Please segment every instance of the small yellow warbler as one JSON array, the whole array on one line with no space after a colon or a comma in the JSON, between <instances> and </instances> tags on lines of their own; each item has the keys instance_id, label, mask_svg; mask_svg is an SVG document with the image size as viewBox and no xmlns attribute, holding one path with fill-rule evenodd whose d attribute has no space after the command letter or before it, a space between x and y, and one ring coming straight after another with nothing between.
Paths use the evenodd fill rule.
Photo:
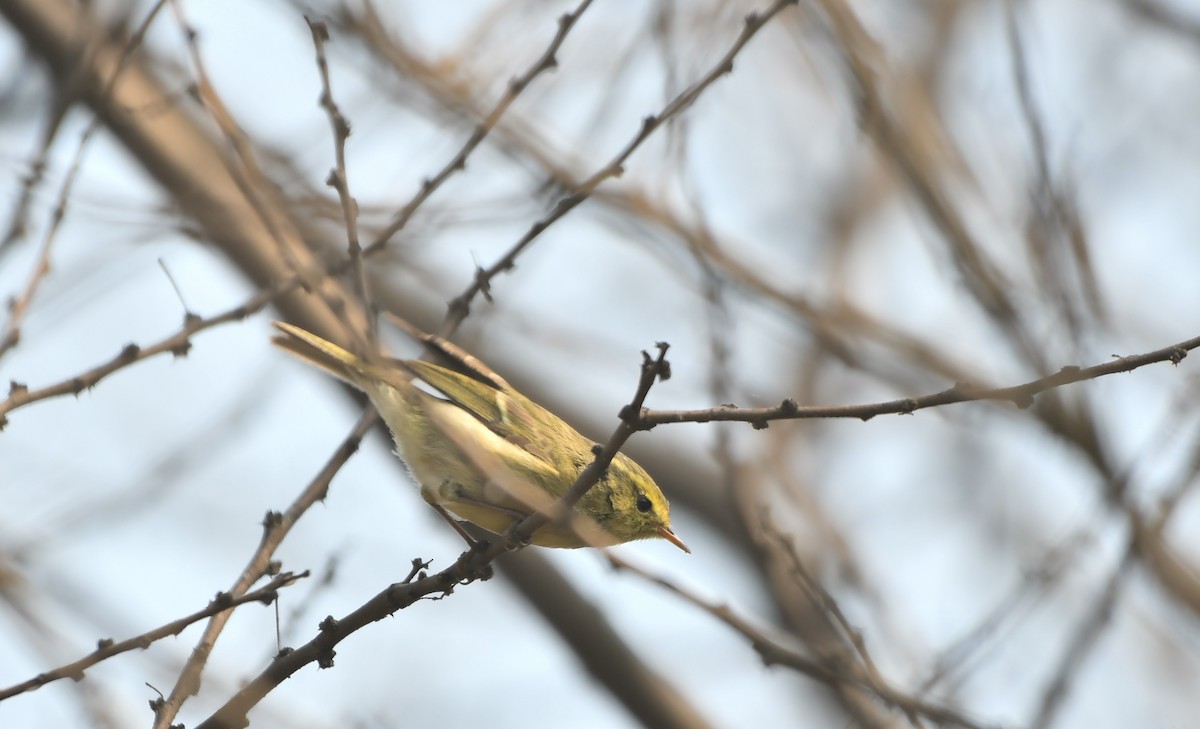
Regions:
<instances>
[{"instance_id":1,"label":"small yellow warbler","mask_svg":"<svg viewBox=\"0 0 1200 729\"><path fill-rule=\"evenodd\" d=\"M286 323L272 323L281 333L271 340L290 353L365 392L391 430L399 454L420 486L423 498L466 536L446 512L500 535L519 520L563 496L594 457L593 442L498 378L476 378L422 360L387 360L385 364L373 364L305 330ZM668 501L647 472L624 454L617 453L602 480L587 491L575 508L592 521L577 520L574 527L550 522L532 535L531 543L548 547L602 546L649 538L663 538L687 552L691 552L670 528ZM415 377L442 396L433 395L412 384Z\"/></svg>"}]
</instances>

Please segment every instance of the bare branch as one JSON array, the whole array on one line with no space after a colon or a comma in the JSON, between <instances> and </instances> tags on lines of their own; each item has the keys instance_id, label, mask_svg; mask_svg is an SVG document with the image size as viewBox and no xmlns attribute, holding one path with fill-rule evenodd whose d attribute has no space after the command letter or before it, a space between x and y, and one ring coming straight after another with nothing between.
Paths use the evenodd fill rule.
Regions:
<instances>
[{"instance_id":1,"label":"bare branch","mask_svg":"<svg viewBox=\"0 0 1200 729\"><path fill-rule=\"evenodd\" d=\"M1073 681L1079 677L1082 665L1092 653L1101 637L1112 624L1113 612L1136 557L1136 540L1130 540L1120 562L1113 571L1104 589L1073 634L1049 684L1044 691L1036 716L1030 725L1033 729L1045 729L1053 724L1054 720L1062 708Z\"/></svg>"},{"instance_id":2,"label":"bare branch","mask_svg":"<svg viewBox=\"0 0 1200 729\"><path fill-rule=\"evenodd\" d=\"M471 303L480 293L487 297L492 279L499 273L513 269L517 257L549 227L591 196L597 187L607 179L620 177L624 172L624 165L630 156L659 128L688 108L720 77L732 73L734 60L747 43L775 16L796 0L778 0L761 13L751 13L745 17L741 32L721 59L696 82L673 98L656 114L645 117L638 132L610 161L578 185L572 185L569 193L558 200L551 212L533 224L530 228L498 261L487 268L478 270L471 285L449 303L449 309L440 331L444 337L456 330L469 314Z\"/></svg>"},{"instance_id":3,"label":"bare branch","mask_svg":"<svg viewBox=\"0 0 1200 729\"><path fill-rule=\"evenodd\" d=\"M329 35L326 24L306 16L305 20L310 29L322 86L320 105L326 112L333 130L335 153L335 166L327 178L327 184L335 189L340 200L347 237L349 266L356 293L367 317L368 339L373 344L376 338L376 326L364 268L358 230L358 204L350 193L345 153L346 142L351 132L350 124L334 100L325 48Z\"/></svg>"},{"instance_id":4,"label":"bare branch","mask_svg":"<svg viewBox=\"0 0 1200 729\"><path fill-rule=\"evenodd\" d=\"M790 399L775 407L748 408L726 405L704 410L680 411L644 410L636 421L638 428L647 429L666 423L726 421L748 422L757 428L765 428L770 421L821 418L854 418L866 421L878 415L911 414L917 410L957 403L977 401L1008 401L1021 408L1032 406L1035 395L1067 385L1117 373L1129 372L1148 365L1163 362L1180 363L1190 351L1200 347L1200 336L1147 353L1116 358L1109 362L1088 367L1066 366L1053 374L1018 385L991 388L962 383L943 391L923 396L870 404L833 406L800 406Z\"/></svg>"},{"instance_id":5,"label":"bare branch","mask_svg":"<svg viewBox=\"0 0 1200 729\"><path fill-rule=\"evenodd\" d=\"M505 92L483 119L453 158L435 175L424 180L420 190L396 215L391 223L381 231L367 249L367 254L385 246L395 234L404 228L420 206L454 173L465 170L467 159L495 127L501 118L518 97L538 76L557 68L557 54L567 36L593 0L582 0L574 11L566 13L559 18L557 32L541 56L521 74L513 78L507 86Z\"/></svg>"},{"instance_id":6,"label":"bare branch","mask_svg":"<svg viewBox=\"0 0 1200 729\"><path fill-rule=\"evenodd\" d=\"M230 593L220 593L203 609L132 638L117 642L107 639L99 641L97 649L79 660L41 674L27 681L0 690L0 701L34 690L49 683L67 678L77 681L83 679L86 670L101 662L117 655L137 649L145 650L154 643L166 637L178 635L189 626L206 618L231 612L236 607L253 602L260 602L266 605L274 603L278 596L278 590L308 576L308 571L297 574L288 572L275 575L264 587L236 596Z\"/></svg>"},{"instance_id":7,"label":"bare branch","mask_svg":"<svg viewBox=\"0 0 1200 729\"><path fill-rule=\"evenodd\" d=\"M263 309L278 296L295 289L300 279L293 277L257 294L242 304L210 318L204 318L188 313L180 330L153 344L144 347L131 343L125 345L115 357L82 373L41 388L31 389L23 383L11 382L7 399L0 401L0 431L7 423L6 413L39 401L66 395L78 395L95 386L106 377L132 364L167 353L177 357L186 356L192 346L190 339L196 333L233 321L241 320Z\"/></svg>"},{"instance_id":8,"label":"bare branch","mask_svg":"<svg viewBox=\"0 0 1200 729\"><path fill-rule=\"evenodd\" d=\"M66 216L68 204L89 142L102 124L101 114L93 114L77 145L67 173L59 190L49 225L44 233L34 266L21 293L10 302L9 318L0 337L0 357L19 343L22 322L27 313L39 286L50 271L50 254L61 225ZM114 87L134 51L139 47L166 0L158 0L148 11L139 27L124 46L113 70L102 91L103 99L111 98ZM31 187L27 187L14 218L13 228L0 245L1 251L21 225L22 208L26 206ZM44 164L51 136L47 138L35 167L35 174L27 184L32 187ZM3 426L3 417L0 413L0 430Z\"/></svg>"},{"instance_id":9,"label":"bare branch","mask_svg":"<svg viewBox=\"0 0 1200 729\"><path fill-rule=\"evenodd\" d=\"M271 558L283 540L312 505L324 499L332 479L358 448L362 438L379 419L373 408L367 408L349 434L320 471L284 512L268 512L263 521L263 533L260 543L228 594L236 596L244 593L255 582L279 567ZM199 691L202 672L219 636L225 627L229 613L216 614L208 625L182 670L169 696L155 705L155 729L164 729L169 726L186 700Z\"/></svg>"},{"instance_id":10,"label":"bare branch","mask_svg":"<svg viewBox=\"0 0 1200 729\"><path fill-rule=\"evenodd\" d=\"M906 714L921 716L945 725L964 727L968 729L980 729L984 726L956 709L931 703L906 693L863 670L862 666L841 664L815 659L806 655L798 648L784 644L784 640L773 638L727 605L702 598L673 580L648 572L609 552L606 556L614 568L630 571L676 595L725 623L749 640L765 665L784 665L826 686L835 687L847 685L866 691L885 704Z\"/></svg>"}]
</instances>

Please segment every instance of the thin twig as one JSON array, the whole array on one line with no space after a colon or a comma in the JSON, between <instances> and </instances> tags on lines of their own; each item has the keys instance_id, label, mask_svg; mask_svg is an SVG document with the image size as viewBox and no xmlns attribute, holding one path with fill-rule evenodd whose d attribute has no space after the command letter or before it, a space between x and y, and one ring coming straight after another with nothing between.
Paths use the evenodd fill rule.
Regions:
<instances>
[{"instance_id":1,"label":"thin twig","mask_svg":"<svg viewBox=\"0 0 1200 729\"><path fill-rule=\"evenodd\" d=\"M298 276L280 282L256 294L245 302L213 317L203 318L190 313L185 314L183 326L176 332L153 344L144 347L132 343L126 344L116 356L77 375L37 389L31 389L24 383L13 381L10 385L7 399L0 401L0 431L7 423L7 413L38 401L70 394L78 396L82 392L95 386L106 377L127 366L166 353L179 357L186 356L191 347L191 336L201 331L229 322L243 319L263 309L278 296L295 289L301 281Z\"/></svg>"},{"instance_id":2,"label":"thin twig","mask_svg":"<svg viewBox=\"0 0 1200 729\"><path fill-rule=\"evenodd\" d=\"M292 223L277 212L277 208L266 199L272 187L258 162L254 144L238 123L211 82L197 40L199 33L186 19L180 0L168 0L183 36L183 40L192 64L192 71L195 77L194 86L190 90L231 147L240 165L227 163L228 172L265 229L279 256L294 269L300 268L287 242L287 238L297 238Z\"/></svg>"},{"instance_id":3,"label":"thin twig","mask_svg":"<svg viewBox=\"0 0 1200 729\"><path fill-rule=\"evenodd\" d=\"M765 428L770 421L821 418L854 418L866 421L876 416L892 414L911 414L918 410L958 403L978 401L1008 401L1021 408L1032 406L1035 395L1067 385L1118 373L1129 372L1147 365L1163 362L1180 363L1190 351L1200 347L1200 336L1147 353L1116 358L1108 362L1088 367L1066 366L1053 374L1013 386L989 388L960 383L948 389L923 396L861 405L801 406L789 399L775 407L743 408L732 405L723 405L715 408L684 411L644 410L637 419L637 426L643 430L667 423L725 421L748 422L756 428Z\"/></svg>"},{"instance_id":4,"label":"thin twig","mask_svg":"<svg viewBox=\"0 0 1200 729\"><path fill-rule=\"evenodd\" d=\"M325 43L330 39L327 25L306 15L305 20L309 27L315 51L322 88L320 104L329 118L334 137L335 159L335 168L330 171L326 183L337 191L343 214L347 237L349 264L355 291L367 319L367 335L371 345L377 340L376 321L363 265L358 226L358 204L350 193L345 151L346 142L351 133L351 126L334 100L325 50Z\"/></svg>"},{"instance_id":5,"label":"thin twig","mask_svg":"<svg viewBox=\"0 0 1200 729\"><path fill-rule=\"evenodd\" d=\"M0 402L0 430L7 424L6 414L20 407L42 400L69 394L77 395L123 367L167 351L183 357L190 347L189 337L196 332L233 320L241 319L262 309L277 297L295 290L302 282L312 280L317 272L313 270L302 270L262 291L246 302L220 315L207 319L189 317L180 331L165 340L144 349L129 343L116 357L81 374L33 391L23 383L12 382L7 400ZM619 172L620 163L656 128L691 104L699 94L721 75L732 71L732 62L737 53L769 19L790 3L781 0L761 15L749 14L740 36L719 64L696 84L678 96L656 117L647 117L642 130L617 158L593 177L597 185L607 169L610 176ZM505 255L501 262L481 274L474 285L456 300L465 303L485 288L489 279L501 270L512 266L521 250L532 241L532 237ZM584 199L578 192L561 200L557 209L570 202L558 215L534 225L534 238L552 222ZM337 275L350 265L348 258L325 266L323 275ZM469 311L464 309L446 321L460 323ZM380 249L373 244L362 251L365 257Z\"/></svg>"},{"instance_id":6,"label":"thin twig","mask_svg":"<svg viewBox=\"0 0 1200 729\"><path fill-rule=\"evenodd\" d=\"M228 321L241 319L263 309L277 297L292 292L303 283L327 276L339 275L353 265L352 257L300 271L271 285L245 302L220 315L207 319L189 317L180 331L160 343L146 347L127 345L116 357L81 374L48 386L31 391L24 383L11 382L8 398L0 403L0 431L7 423L6 413L37 401L69 394L77 394L96 385L101 379L130 364L171 350L176 356L184 356L190 347L189 338L192 334ZM420 205L455 171L464 168L467 159L520 93L540 74L556 66L555 55L577 20L593 0L585 0L572 12L561 17L555 37L537 62L510 83L508 91L451 161L422 187L422 191L403 208L390 230L361 251L364 258L381 251L388 238L403 226ZM206 96L211 104L210 109L236 147L249 154L239 130L220 114L223 109L216 97ZM202 86L206 85L202 62L192 33L185 33ZM255 202L255 208L278 241L278 233L273 227L269 216L262 215L261 207ZM254 157L243 155L243 161L250 162ZM160 0L155 11L166 1ZM186 25L180 13L179 22Z\"/></svg>"},{"instance_id":7,"label":"thin twig","mask_svg":"<svg viewBox=\"0 0 1200 729\"><path fill-rule=\"evenodd\" d=\"M0 337L0 357L19 343L21 335L21 324L41 283L50 272L50 254L62 222L65 218L70 196L82 165L84 153L90 140L103 123L100 113L94 113L80 137L66 175L60 188L50 219L50 223L43 236L34 266L20 294L13 299L10 305L9 318ZM117 81L136 49L142 42L150 26L166 0L158 0L149 10L138 28L123 47L112 74L106 82L100 98L107 98L111 95ZM0 414L0 428L3 428L3 418ZM38 165L45 165L43 156Z\"/></svg>"},{"instance_id":8,"label":"thin twig","mask_svg":"<svg viewBox=\"0 0 1200 729\"><path fill-rule=\"evenodd\" d=\"M375 409L367 407L349 434L330 457L322 469L284 512L268 512L263 521L263 534L258 546L228 594L235 595L243 594L256 580L278 568L271 558L290 530L313 504L324 499L334 476L357 450L362 438L378 419ZM229 613L214 615L183 668L169 696L155 705L154 729L167 729L188 697L196 694L200 688L201 674L216 641L226 624Z\"/></svg>"},{"instance_id":9,"label":"thin twig","mask_svg":"<svg viewBox=\"0 0 1200 729\"><path fill-rule=\"evenodd\" d=\"M812 576L801 558L793 539L779 529L773 522L765 508L757 515L761 533L774 539L778 547L775 553L782 555L796 584L828 627L828 632L840 646L830 648L824 655L825 660L840 665L856 660L865 680L873 686L886 686L887 682L877 667L866 646L866 642L861 631L851 623L832 594L817 579ZM920 727L919 715L910 705L895 705L904 712L911 725Z\"/></svg>"},{"instance_id":10,"label":"thin twig","mask_svg":"<svg viewBox=\"0 0 1200 729\"><path fill-rule=\"evenodd\" d=\"M772 637L727 605L704 599L670 579L650 573L624 560L609 551L605 555L614 568L628 570L676 595L728 625L747 639L766 665L784 665L829 687L849 685L867 692L885 704L906 714L919 715L942 724L977 729L984 726L958 710L929 702L906 693L879 678L871 677L856 664L837 664L812 658L800 650Z\"/></svg>"},{"instance_id":11,"label":"thin twig","mask_svg":"<svg viewBox=\"0 0 1200 729\"><path fill-rule=\"evenodd\" d=\"M881 151L891 160L917 200L938 230L965 284L982 311L1000 328L1028 362L1039 368L1043 352L1023 321L1003 272L971 233L967 220L947 193L943 175L936 168L932 151L893 114L885 94L884 60L880 46L874 41L851 5L845 0L816 0L828 21L846 71L849 90L859 109L860 123Z\"/></svg>"},{"instance_id":12,"label":"thin twig","mask_svg":"<svg viewBox=\"0 0 1200 729\"><path fill-rule=\"evenodd\" d=\"M449 303L447 315L439 333L446 337L456 329L469 314L471 304L478 294L488 298L492 279L500 273L512 269L518 256L548 228L592 195L596 188L607 179L620 177L624 172L624 166L629 157L658 129L692 105L717 79L733 72L733 63L737 55L756 34L776 15L797 0L778 0L761 13L750 13L745 18L741 32L721 59L696 82L673 98L658 113L644 117L637 133L611 160L561 198L547 215L535 222L504 256L487 268L478 269L471 284L458 296Z\"/></svg>"},{"instance_id":13,"label":"thin twig","mask_svg":"<svg viewBox=\"0 0 1200 729\"><path fill-rule=\"evenodd\" d=\"M1088 242L1074 202L1065 186L1055 179L1051 171L1048 135L1036 102L1030 76L1027 52L1017 16L1016 0L1006 0L1004 4L1006 35L1009 45L1013 79L1023 122L1029 135L1035 178L1031 194L1032 214L1026 226L1027 248L1036 263L1035 274L1046 297L1056 302L1073 337L1078 342L1082 336L1082 327L1086 317L1101 321L1106 317L1104 301L1093 269ZM1069 276L1069 262L1073 259L1077 282ZM1083 301L1077 301L1071 294L1077 288L1081 290Z\"/></svg>"},{"instance_id":14,"label":"thin twig","mask_svg":"<svg viewBox=\"0 0 1200 729\"><path fill-rule=\"evenodd\" d=\"M1030 726L1036 729L1045 729L1050 726L1061 709L1073 682L1079 677L1083 664L1095 648L1100 638L1111 624L1113 612L1123 586L1137 557L1136 539L1131 538L1120 562L1113 571L1102 593L1093 605L1072 636L1049 685L1044 692L1036 716Z\"/></svg>"},{"instance_id":15,"label":"thin twig","mask_svg":"<svg viewBox=\"0 0 1200 729\"><path fill-rule=\"evenodd\" d=\"M540 75L557 68L557 54L569 33L594 0L583 0L574 10L559 17L557 32L541 56L522 73L510 80L504 93L482 121L477 124L471 135L451 160L435 175L424 180L419 191L396 215L392 222L380 232L365 251L369 254L387 245L391 238L405 227L416 211L451 175L465 169L468 158L489 134L522 92Z\"/></svg>"},{"instance_id":16,"label":"thin twig","mask_svg":"<svg viewBox=\"0 0 1200 729\"><path fill-rule=\"evenodd\" d=\"M65 210L65 198L59 202L63 207L57 207L52 218L52 224L42 239L34 265L20 294L8 301L9 317L0 336L0 357L16 346L21 339L21 325L39 287L50 271L50 255L60 220Z\"/></svg>"},{"instance_id":17,"label":"thin twig","mask_svg":"<svg viewBox=\"0 0 1200 729\"><path fill-rule=\"evenodd\" d=\"M77 681L82 680L87 669L114 656L137 649L147 649L154 643L166 637L178 635L189 626L206 618L225 613L241 605L253 602L261 602L266 605L274 603L278 596L278 590L308 576L309 572L305 571L298 574L289 572L278 574L262 587L238 596L224 592L217 595L205 608L129 639L117 642L107 639L99 641L97 649L79 660L40 674L24 682L0 690L0 701L34 690L52 682L67 678Z\"/></svg>"},{"instance_id":18,"label":"thin twig","mask_svg":"<svg viewBox=\"0 0 1200 729\"><path fill-rule=\"evenodd\" d=\"M1006 623L1016 623L1016 613L1025 605L1032 606L1046 589L1061 578L1063 572L1074 562L1090 543L1093 535L1086 531L1075 534L1041 555L1036 565L1026 570L1023 578L989 610L976 625L941 651L928 675L920 682L919 691L925 693L955 674L963 673L968 662L978 657L989 640L996 645L1002 641L997 637Z\"/></svg>"},{"instance_id":19,"label":"thin twig","mask_svg":"<svg viewBox=\"0 0 1200 729\"><path fill-rule=\"evenodd\" d=\"M192 91L233 151L236 159L225 163L226 170L266 234L264 242L270 242L282 270L287 270L302 280L307 291L317 296L331 312L347 312L347 299L351 294L332 281L333 268L322 272L321 266L309 264L315 252L304 240L295 222L277 202L277 188L262 168L254 142L242 128L211 81L197 41L198 33L186 20L180 0L169 0L183 34L184 43L190 57L195 81ZM362 329L347 323L344 330L352 336L362 337ZM368 311L363 311L364 325L370 318ZM339 265L338 273L346 270Z\"/></svg>"}]
</instances>

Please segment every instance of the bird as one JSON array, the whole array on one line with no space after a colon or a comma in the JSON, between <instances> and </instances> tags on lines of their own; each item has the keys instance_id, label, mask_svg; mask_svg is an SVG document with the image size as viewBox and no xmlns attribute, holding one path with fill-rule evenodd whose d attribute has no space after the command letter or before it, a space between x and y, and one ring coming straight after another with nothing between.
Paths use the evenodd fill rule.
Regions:
<instances>
[{"instance_id":1,"label":"bird","mask_svg":"<svg viewBox=\"0 0 1200 729\"><path fill-rule=\"evenodd\" d=\"M295 357L363 391L389 427L399 456L419 485L422 497L471 544L476 543L457 522L458 518L500 535L530 514L546 508L561 498L595 457L596 444L549 411L521 393L466 354L468 374L423 360L382 358L369 361L296 325L276 321L273 343ZM650 475L630 457L617 452L600 481L583 494L570 519L552 521L537 529L528 540L534 545L557 548L600 547L644 539L663 538L689 554L690 550L671 528L668 500Z\"/></svg>"}]
</instances>

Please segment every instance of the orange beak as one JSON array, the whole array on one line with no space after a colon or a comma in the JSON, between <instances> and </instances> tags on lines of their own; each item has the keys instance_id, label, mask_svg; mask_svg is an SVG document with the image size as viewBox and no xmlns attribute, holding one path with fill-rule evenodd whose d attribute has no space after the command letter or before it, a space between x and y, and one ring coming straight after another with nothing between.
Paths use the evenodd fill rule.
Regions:
<instances>
[{"instance_id":1,"label":"orange beak","mask_svg":"<svg viewBox=\"0 0 1200 729\"><path fill-rule=\"evenodd\" d=\"M686 545L670 528L663 526L657 528L659 536L675 545L686 553L691 554L691 550Z\"/></svg>"}]
</instances>

